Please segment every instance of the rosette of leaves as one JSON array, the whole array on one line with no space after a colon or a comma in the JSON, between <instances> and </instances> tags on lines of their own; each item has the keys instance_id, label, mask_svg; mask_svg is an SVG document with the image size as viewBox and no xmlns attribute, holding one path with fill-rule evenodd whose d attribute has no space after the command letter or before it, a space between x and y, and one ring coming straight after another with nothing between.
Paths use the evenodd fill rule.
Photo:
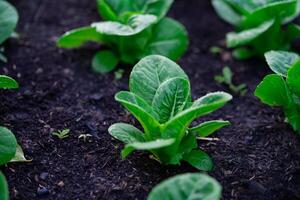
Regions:
<instances>
[{"instance_id":1,"label":"rosette of leaves","mask_svg":"<svg viewBox=\"0 0 300 200\"><path fill-rule=\"evenodd\" d=\"M92 62L92 67L96 72L105 73L109 72L116 68L119 62L127 64L134 64L142 58L148 55L156 54L165 56L173 60L179 59L187 49L188 43L188 38L186 29L178 22L165 16L174 0L141 0L137 1L127 0L98 0L98 9L101 16L105 21L92 23L90 26L72 30L67 32L58 40L57 45L63 48L76 48L81 46L87 42L95 42L106 47L105 50L101 50L94 55Z\"/></svg>"},{"instance_id":2,"label":"rosette of leaves","mask_svg":"<svg viewBox=\"0 0 300 200\"><path fill-rule=\"evenodd\" d=\"M260 1L250 0L212 0L212 3L218 15L227 22L235 26L237 32L231 32L226 35L227 46L230 48L235 48L233 55L239 59L246 59L255 56L262 56L267 52L271 50L289 50L291 46L291 42L300 37L300 28L298 25L289 23L300 14L300 0L264 0Z\"/></svg>"},{"instance_id":3,"label":"rosette of leaves","mask_svg":"<svg viewBox=\"0 0 300 200\"><path fill-rule=\"evenodd\" d=\"M6 128L2 126L0 126L0 166L3 165L7 164L9 162L22 162L27 161L25 157L24 156L22 149L18 144L16 139L14 135L11 131ZM13 79L9 77L4 75L0 75L0 89L14 89L18 88L18 83ZM1 171L0 172L0 199L3 200L8 200L9 198L8 186L5 178Z\"/></svg>"},{"instance_id":4,"label":"rosette of leaves","mask_svg":"<svg viewBox=\"0 0 300 200\"><path fill-rule=\"evenodd\" d=\"M205 174L197 173L187 173L172 177L160 183L152 189L148 197L148 200L169 200L173 199L180 200L221 200L221 194L222 188L220 184L216 180L209 176Z\"/></svg>"},{"instance_id":5,"label":"rosette of leaves","mask_svg":"<svg viewBox=\"0 0 300 200\"><path fill-rule=\"evenodd\" d=\"M123 123L117 123L111 126L108 131L115 138L126 144L121 154L123 159L135 150L145 150L151 152L156 160L163 164L170 164L177 165L183 160L189 163L198 169L207 171L211 170L213 166L212 161L208 154L198 148L196 136L204 137L208 136L218 129L230 124L228 121L219 120L204 122L191 128L191 123L198 118L208 114L222 107L233 98L231 95L223 92L210 93L203 97L193 101L191 95L191 90L189 80L187 76L179 66L168 58L156 55L152 55L144 58L134 67L131 73L129 85L130 91L122 91L116 94L115 99L123 105L128 111L132 113L142 126L143 131L129 124Z\"/></svg>"},{"instance_id":6,"label":"rosette of leaves","mask_svg":"<svg viewBox=\"0 0 300 200\"><path fill-rule=\"evenodd\" d=\"M0 46L2 45L4 41L5 41L10 37L11 37L14 32L15 29L18 21L18 14L16 10L11 4L6 1L2 0L0 0ZM3 55L3 51L4 50L0 49L0 61L6 62L7 61L5 56Z\"/></svg>"},{"instance_id":7,"label":"rosette of leaves","mask_svg":"<svg viewBox=\"0 0 300 200\"><path fill-rule=\"evenodd\" d=\"M270 67L276 74L267 75L261 83L257 87L255 94L262 102L266 104L271 106L282 107L286 117L286 120L293 128L299 135L300 131L300 58L297 54L289 52L281 51L273 51L266 53L265 57Z\"/></svg>"}]
</instances>

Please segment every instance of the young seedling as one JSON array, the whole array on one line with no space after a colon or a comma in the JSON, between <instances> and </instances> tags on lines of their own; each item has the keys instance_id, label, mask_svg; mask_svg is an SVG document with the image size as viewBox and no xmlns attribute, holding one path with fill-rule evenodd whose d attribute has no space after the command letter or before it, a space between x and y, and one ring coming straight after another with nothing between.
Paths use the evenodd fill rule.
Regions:
<instances>
[{"instance_id":1,"label":"young seedling","mask_svg":"<svg viewBox=\"0 0 300 200\"><path fill-rule=\"evenodd\" d=\"M232 77L233 79L233 74L231 70L228 66L225 66L222 71L222 75L215 76L215 80L219 83L228 85L229 89L235 94L241 94L239 95L244 96L247 92L247 88L246 84L241 84L237 86L233 84Z\"/></svg>"},{"instance_id":2,"label":"young seedling","mask_svg":"<svg viewBox=\"0 0 300 200\"><path fill-rule=\"evenodd\" d=\"M282 107L286 117L286 120L293 128L299 135L300 131L300 68L300 58L297 54L289 52L279 51L272 51L265 54L266 59L270 67L275 73L267 76L264 79L258 86L255 92L255 96L256 96L264 103L273 106Z\"/></svg>"},{"instance_id":3,"label":"young seedling","mask_svg":"<svg viewBox=\"0 0 300 200\"><path fill-rule=\"evenodd\" d=\"M60 139L64 139L68 137L69 137L70 129L66 129L62 130L58 130L57 132L53 132L52 135L55 136L56 136Z\"/></svg>"},{"instance_id":4,"label":"young seedling","mask_svg":"<svg viewBox=\"0 0 300 200\"><path fill-rule=\"evenodd\" d=\"M236 32L228 33L226 38L228 48L235 48L233 55L239 59L246 59L255 56L263 56L265 52L272 50L289 50L293 40L300 37L300 26L289 23L300 14L300 0L276 0L258 1L224 0L213 0L212 3L217 13L222 19L236 27ZM286 25L286 28L281 26Z\"/></svg>"},{"instance_id":5,"label":"young seedling","mask_svg":"<svg viewBox=\"0 0 300 200\"><path fill-rule=\"evenodd\" d=\"M92 135L90 134L80 134L78 137L78 139L83 139L84 142L90 141L88 139L92 137Z\"/></svg>"},{"instance_id":6,"label":"young seedling","mask_svg":"<svg viewBox=\"0 0 300 200\"><path fill-rule=\"evenodd\" d=\"M212 169L213 165L212 161L208 154L198 148L196 136L205 137L225 126L231 124L227 121L221 121L221 120L205 122L195 127L189 127L195 119L208 114L222 107L233 98L231 95L223 92L210 93L205 96L194 101L192 101L190 84L187 76L181 68L175 63L169 59L158 55L154 55L143 58L133 69L130 76L129 87L131 91L123 91L116 94L115 99L119 102L130 112L131 112L140 123L144 131L142 131L129 124L121 123L117 123L111 126L108 131L112 136L126 144L121 154L123 159L135 150L145 150L151 152L156 160L164 164L170 164L177 165L183 160L189 163L198 169L208 171Z\"/></svg>"},{"instance_id":7,"label":"young seedling","mask_svg":"<svg viewBox=\"0 0 300 200\"><path fill-rule=\"evenodd\" d=\"M174 0L162 0L124 1L98 0L98 9L100 14L105 21L92 23L90 26L76 29L65 33L57 42L57 46L64 48L76 48L81 46L87 42L96 42L106 47L105 50L98 51L94 56L92 62L92 67L95 72L106 73L115 69L119 62L127 64L133 64L145 56L156 54L163 55L173 60L179 59L187 49L188 43L188 39L187 32L183 26L178 22L165 16L172 4Z\"/></svg>"},{"instance_id":8,"label":"young seedling","mask_svg":"<svg viewBox=\"0 0 300 200\"><path fill-rule=\"evenodd\" d=\"M15 29L18 21L18 14L16 10L11 4L4 0L1 0L0 3L0 22L1 26L0 37L0 47L3 43L3 42L13 35ZM0 61L5 62L7 61L6 57L4 56L3 51L0 51Z\"/></svg>"},{"instance_id":9,"label":"young seedling","mask_svg":"<svg viewBox=\"0 0 300 200\"><path fill-rule=\"evenodd\" d=\"M216 180L209 176L205 174L197 173L185 173L187 174L178 175L170 178L160 183L152 189L147 199L148 200L169 200L174 199L175 196L177 200L187 200L191 199L198 200L221 200L221 194L222 188L220 184Z\"/></svg>"}]
</instances>

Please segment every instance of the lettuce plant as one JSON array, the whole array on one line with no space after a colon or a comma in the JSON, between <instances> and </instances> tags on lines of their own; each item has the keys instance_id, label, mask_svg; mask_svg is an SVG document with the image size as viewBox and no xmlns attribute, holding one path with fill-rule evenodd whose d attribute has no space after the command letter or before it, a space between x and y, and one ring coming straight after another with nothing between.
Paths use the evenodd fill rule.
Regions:
<instances>
[{"instance_id":1,"label":"lettuce plant","mask_svg":"<svg viewBox=\"0 0 300 200\"><path fill-rule=\"evenodd\" d=\"M2 0L0 0L0 42L0 47L3 43L3 42L7 40L13 34L17 24L18 20L18 14L15 8L10 4L6 1ZM4 56L2 51L0 51L0 60L6 62L6 57Z\"/></svg>"},{"instance_id":2,"label":"lettuce plant","mask_svg":"<svg viewBox=\"0 0 300 200\"><path fill-rule=\"evenodd\" d=\"M222 19L236 27L236 32L228 33L226 38L228 48L235 48L234 55L236 58L243 59L249 58L253 56L263 56L265 52L272 50L289 50L291 46L291 42L300 36L300 26L289 23L300 14L300 0L264 0L260 1L250 0L213 0L212 2L215 9L218 14Z\"/></svg>"},{"instance_id":3,"label":"lettuce plant","mask_svg":"<svg viewBox=\"0 0 300 200\"><path fill-rule=\"evenodd\" d=\"M121 154L123 159L135 150L146 150L152 153L155 159L161 163L166 164L180 164L181 160L188 162L193 166L201 170L212 170L212 160L206 153L198 148L196 136L206 137L215 131L229 124L229 122L220 120L204 122L197 126L189 127L195 119L208 114L224 106L227 102L231 100L232 96L223 92L210 93L205 96L194 101L192 101L190 84L187 76L181 68L175 63L169 59L158 55L144 57L133 69L130 76L129 87L131 91L122 91L116 94L115 99L123 105L127 110L131 112L140 123L144 131L142 131L129 124L121 123L117 123L111 126L108 131L112 136L126 144Z\"/></svg>"},{"instance_id":4,"label":"lettuce plant","mask_svg":"<svg viewBox=\"0 0 300 200\"><path fill-rule=\"evenodd\" d=\"M255 92L255 96L256 96L264 103L273 106L282 107L286 117L286 121L291 125L296 132L300 133L300 68L300 58L297 54L289 52L281 51L273 51L266 53L265 57L270 67L275 73L267 76L264 79L258 86Z\"/></svg>"},{"instance_id":5,"label":"lettuce plant","mask_svg":"<svg viewBox=\"0 0 300 200\"><path fill-rule=\"evenodd\" d=\"M209 176L205 174L197 173L185 173L187 174L178 175L170 178L155 186L148 196L148 200L168 200L172 199L181 200L195 199L204 200L221 200L221 194L222 188L220 184L216 180Z\"/></svg>"},{"instance_id":6,"label":"lettuce plant","mask_svg":"<svg viewBox=\"0 0 300 200\"><path fill-rule=\"evenodd\" d=\"M185 28L178 22L165 16L174 0L142 0L136 1L126 0L122 1L110 0L98 0L98 9L101 16L105 21L92 23L91 25L66 32L57 42L58 46L64 48L76 48L81 46L87 42L95 42L106 47L95 54L92 61L92 66L95 72L105 73L114 70L119 62L127 64L134 64L142 58L148 55L159 54L167 57L173 60L179 59L187 49L188 43L188 37Z\"/></svg>"}]
</instances>

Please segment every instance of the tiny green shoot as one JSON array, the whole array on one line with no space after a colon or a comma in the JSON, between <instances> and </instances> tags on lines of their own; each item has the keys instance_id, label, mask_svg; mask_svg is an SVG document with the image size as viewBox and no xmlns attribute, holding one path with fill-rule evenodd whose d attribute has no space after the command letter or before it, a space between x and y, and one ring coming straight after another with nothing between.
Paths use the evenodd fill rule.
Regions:
<instances>
[{"instance_id":1,"label":"tiny green shoot","mask_svg":"<svg viewBox=\"0 0 300 200\"><path fill-rule=\"evenodd\" d=\"M244 96L247 92L247 86L246 84L242 84L235 86L237 85L233 84L233 75L234 75L230 68L227 66L225 66L222 71L222 75L219 75L215 76L215 81L216 81L220 84L224 84L228 86L231 91L235 94L240 94L238 95Z\"/></svg>"},{"instance_id":2,"label":"tiny green shoot","mask_svg":"<svg viewBox=\"0 0 300 200\"><path fill-rule=\"evenodd\" d=\"M89 141L89 137L90 138L93 136L90 134L80 134L78 137L78 139L83 139L84 143L85 142Z\"/></svg>"},{"instance_id":3,"label":"tiny green shoot","mask_svg":"<svg viewBox=\"0 0 300 200\"><path fill-rule=\"evenodd\" d=\"M53 132L52 135L55 136L56 136L60 139L64 139L68 137L69 137L70 129L65 129L61 130L56 131L58 132Z\"/></svg>"}]
</instances>

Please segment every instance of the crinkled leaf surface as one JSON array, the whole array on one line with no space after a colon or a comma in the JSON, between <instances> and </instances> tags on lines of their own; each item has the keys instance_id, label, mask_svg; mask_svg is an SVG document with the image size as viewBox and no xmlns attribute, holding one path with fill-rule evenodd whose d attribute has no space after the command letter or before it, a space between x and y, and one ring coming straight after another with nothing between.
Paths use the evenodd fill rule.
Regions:
<instances>
[{"instance_id":1,"label":"crinkled leaf surface","mask_svg":"<svg viewBox=\"0 0 300 200\"><path fill-rule=\"evenodd\" d=\"M172 19L168 18L164 18L157 24L152 28L152 34L145 49L145 55L161 55L169 58L176 61L177 60L183 55L186 50L187 50L189 41L188 40L188 34L184 26L178 22Z\"/></svg>"},{"instance_id":2,"label":"crinkled leaf surface","mask_svg":"<svg viewBox=\"0 0 300 200\"><path fill-rule=\"evenodd\" d=\"M102 43L103 41L103 35L102 35L96 31L96 29L92 27L83 27L81 28L75 29L67 32L62 36L58 39L57 44L59 47L66 48L75 48L79 47L88 42L95 42Z\"/></svg>"},{"instance_id":3,"label":"crinkled leaf surface","mask_svg":"<svg viewBox=\"0 0 300 200\"><path fill-rule=\"evenodd\" d=\"M3 200L9 200L9 194L8 185L5 177L3 173L0 170L0 199Z\"/></svg>"},{"instance_id":4,"label":"crinkled leaf surface","mask_svg":"<svg viewBox=\"0 0 300 200\"><path fill-rule=\"evenodd\" d=\"M155 55L151 55L153 56L148 56L144 58L137 64L136 64L131 73L129 87L131 92L137 95L146 101L149 105L153 105L153 100L156 93L161 84L166 81L172 78L177 78L175 77L182 78L188 80L188 78L184 71L174 62L167 58L161 56Z\"/></svg>"},{"instance_id":5,"label":"crinkled leaf surface","mask_svg":"<svg viewBox=\"0 0 300 200\"><path fill-rule=\"evenodd\" d=\"M171 6L173 2L173 0L140 0L136 1L128 0L98 0L98 9L101 15L105 20L109 20L116 21L120 19L120 18L128 13L132 13L149 14L157 16L160 19L165 16Z\"/></svg>"},{"instance_id":6,"label":"crinkled leaf surface","mask_svg":"<svg viewBox=\"0 0 300 200\"><path fill-rule=\"evenodd\" d=\"M4 127L1 127L0 125L0 166L5 164L9 162L15 155L16 153L17 143L16 139L14 135L11 131Z\"/></svg>"},{"instance_id":7,"label":"crinkled leaf surface","mask_svg":"<svg viewBox=\"0 0 300 200\"><path fill-rule=\"evenodd\" d=\"M267 62L270 67L275 73L280 75L286 77L288 71L294 63L298 61L300 58L298 54L292 52L282 51L270 51L265 54L265 57Z\"/></svg>"},{"instance_id":8,"label":"crinkled leaf surface","mask_svg":"<svg viewBox=\"0 0 300 200\"><path fill-rule=\"evenodd\" d=\"M10 37L16 27L18 20L18 14L16 10L11 4L6 1L1 0L0 3L0 44L2 44L6 39Z\"/></svg>"},{"instance_id":9,"label":"crinkled leaf surface","mask_svg":"<svg viewBox=\"0 0 300 200\"><path fill-rule=\"evenodd\" d=\"M12 78L4 75L0 75L0 88L3 89L15 89L19 87L18 83Z\"/></svg>"},{"instance_id":10,"label":"crinkled leaf surface","mask_svg":"<svg viewBox=\"0 0 300 200\"><path fill-rule=\"evenodd\" d=\"M157 21L157 17L153 15L144 15L138 14L140 15L134 15L129 19L127 24L123 24L119 22L108 21L104 22L97 22L92 24L91 26L95 28L96 28L97 32L105 35L124 36L131 36L139 33L147 28L153 24Z\"/></svg>"},{"instance_id":11,"label":"crinkled leaf surface","mask_svg":"<svg viewBox=\"0 0 300 200\"><path fill-rule=\"evenodd\" d=\"M127 144L138 142L144 142L144 140L143 133L138 129L131 125L124 123L116 123L109 127L108 132L115 138Z\"/></svg>"},{"instance_id":12,"label":"crinkled leaf surface","mask_svg":"<svg viewBox=\"0 0 300 200\"><path fill-rule=\"evenodd\" d=\"M258 85L255 91L255 96L257 96L263 102L271 106L283 106L288 105L290 101L290 97L288 89L285 80L281 76L276 74L272 74L265 77L263 81Z\"/></svg>"},{"instance_id":13,"label":"crinkled leaf surface","mask_svg":"<svg viewBox=\"0 0 300 200\"><path fill-rule=\"evenodd\" d=\"M178 175L174 177L168 179L155 186L148 196L148 200L221 200L221 191L222 189L220 184L214 179L207 175L198 173L188 173L186 174Z\"/></svg>"},{"instance_id":14,"label":"crinkled leaf surface","mask_svg":"<svg viewBox=\"0 0 300 200\"><path fill-rule=\"evenodd\" d=\"M190 90L190 86L188 81L186 79L178 78L172 78L162 83L157 90L155 96L154 96L152 105L153 109L156 113L158 113L159 118L159 122L162 124L166 122L176 115L177 113L181 112L184 108L189 99Z\"/></svg>"}]
</instances>

